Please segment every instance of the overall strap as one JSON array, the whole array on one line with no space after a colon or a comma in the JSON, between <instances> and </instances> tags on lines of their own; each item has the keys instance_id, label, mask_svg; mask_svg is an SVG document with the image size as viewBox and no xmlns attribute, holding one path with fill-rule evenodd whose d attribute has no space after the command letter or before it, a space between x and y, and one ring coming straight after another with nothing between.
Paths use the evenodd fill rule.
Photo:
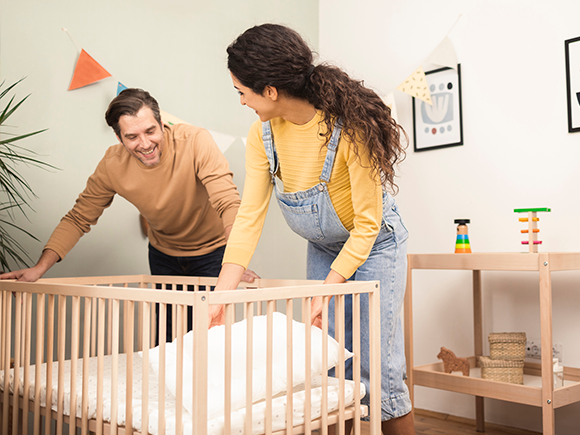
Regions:
<instances>
[{"instance_id":1,"label":"overall strap","mask_svg":"<svg viewBox=\"0 0 580 435\"><path fill-rule=\"evenodd\" d=\"M271 177L271 181L275 186L275 176L279 169L279 163L273 140L273 137L271 129L271 125L269 121L264 121L266 122L262 122L262 137L265 150L270 166L269 170Z\"/></svg>"},{"instance_id":2,"label":"overall strap","mask_svg":"<svg viewBox=\"0 0 580 435\"><path fill-rule=\"evenodd\" d=\"M332 170L336 155L336 151L340 138L342 127L342 122L339 118L335 124L331 137L330 141L327 147L327 152L322 172L319 178L322 182L328 183L329 182Z\"/></svg>"}]
</instances>

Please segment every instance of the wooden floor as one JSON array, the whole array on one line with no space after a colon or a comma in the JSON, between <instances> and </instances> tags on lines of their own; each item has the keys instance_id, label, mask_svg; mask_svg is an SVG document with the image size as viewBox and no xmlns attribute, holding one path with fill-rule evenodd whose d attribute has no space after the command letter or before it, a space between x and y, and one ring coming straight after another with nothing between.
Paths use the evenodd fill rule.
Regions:
<instances>
[{"instance_id":1,"label":"wooden floor","mask_svg":"<svg viewBox=\"0 0 580 435\"><path fill-rule=\"evenodd\" d=\"M452 416L445 414L422 410L415 410L415 429L417 435L515 435L539 435L539 432L533 432L520 429L502 426L489 423L485 423L485 433L477 432L475 426L475 420ZM362 429L362 435L369 435L369 430L368 425L363 424Z\"/></svg>"},{"instance_id":2,"label":"wooden floor","mask_svg":"<svg viewBox=\"0 0 580 435\"><path fill-rule=\"evenodd\" d=\"M483 435L483 433L476 431L475 424L475 420L422 410L415 410L415 427L417 435ZM485 423L485 435L539 435L539 432L534 432L516 428L497 425L495 424Z\"/></svg>"}]
</instances>

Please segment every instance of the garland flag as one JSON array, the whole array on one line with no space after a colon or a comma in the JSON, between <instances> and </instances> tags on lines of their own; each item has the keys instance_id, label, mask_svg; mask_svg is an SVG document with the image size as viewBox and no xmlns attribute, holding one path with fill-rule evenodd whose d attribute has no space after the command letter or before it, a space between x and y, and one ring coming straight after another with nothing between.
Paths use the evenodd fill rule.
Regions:
<instances>
[{"instance_id":1,"label":"garland flag","mask_svg":"<svg viewBox=\"0 0 580 435\"><path fill-rule=\"evenodd\" d=\"M111 76L112 75L108 72L98 63L83 49L82 49L76 64L72 80L68 90L72 90L86 86L95 82Z\"/></svg>"},{"instance_id":2,"label":"garland flag","mask_svg":"<svg viewBox=\"0 0 580 435\"><path fill-rule=\"evenodd\" d=\"M402 83L397 87L397 89L423 101L432 106L432 103L425 75L423 68L420 66Z\"/></svg>"},{"instance_id":3,"label":"garland flag","mask_svg":"<svg viewBox=\"0 0 580 435\"><path fill-rule=\"evenodd\" d=\"M118 82L117 91L116 95L118 96L123 90L127 89L127 87L120 82Z\"/></svg>"}]
</instances>

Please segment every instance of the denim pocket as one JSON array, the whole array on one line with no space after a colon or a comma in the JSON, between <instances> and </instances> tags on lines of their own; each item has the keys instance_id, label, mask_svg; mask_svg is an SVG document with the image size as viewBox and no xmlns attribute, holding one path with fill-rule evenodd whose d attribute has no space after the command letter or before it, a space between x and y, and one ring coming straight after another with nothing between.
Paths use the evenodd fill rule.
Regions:
<instances>
[{"instance_id":1,"label":"denim pocket","mask_svg":"<svg viewBox=\"0 0 580 435\"><path fill-rule=\"evenodd\" d=\"M297 234L310 241L321 241L324 237L321 227L319 213L317 204L312 204L300 206L290 206L279 200L278 202L283 215L289 227Z\"/></svg>"}]
</instances>

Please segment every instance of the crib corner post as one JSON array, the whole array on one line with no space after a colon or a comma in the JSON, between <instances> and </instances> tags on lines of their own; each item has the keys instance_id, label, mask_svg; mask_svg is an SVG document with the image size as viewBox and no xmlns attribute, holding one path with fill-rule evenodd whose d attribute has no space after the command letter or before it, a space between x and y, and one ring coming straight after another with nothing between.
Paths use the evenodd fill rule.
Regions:
<instances>
[{"instance_id":1,"label":"crib corner post","mask_svg":"<svg viewBox=\"0 0 580 435\"><path fill-rule=\"evenodd\" d=\"M380 321L380 284L378 281L372 284L376 287L373 292L369 293L369 305L370 317L369 321L370 349L370 381L371 387L370 408L370 435L381 435L381 352Z\"/></svg>"},{"instance_id":2,"label":"crib corner post","mask_svg":"<svg viewBox=\"0 0 580 435\"><path fill-rule=\"evenodd\" d=\"M193 422L193 433L197 435L207 435L207 402L208 386L207 382L208 368L207 369L208 342L209 292L193 292L194 304L193 310L194 322L193 369L193 404L192 408L195 412L192 416Z\"/></svg>"}]
</instances>

